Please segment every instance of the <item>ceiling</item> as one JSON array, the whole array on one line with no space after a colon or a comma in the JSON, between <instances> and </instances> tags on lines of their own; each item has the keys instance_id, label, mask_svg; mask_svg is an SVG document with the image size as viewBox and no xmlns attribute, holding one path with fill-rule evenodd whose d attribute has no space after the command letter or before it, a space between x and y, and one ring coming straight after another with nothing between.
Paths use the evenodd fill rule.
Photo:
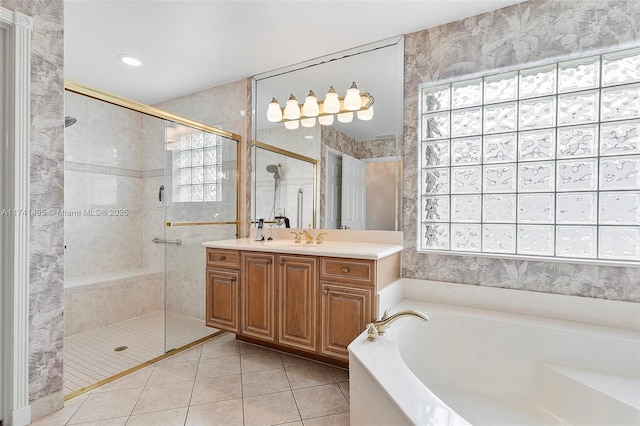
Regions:
<instances>
[{"instance_id":1,"label":"ceiling","mask_svg":"<svg viewBox=\"0 0 640 426\"><path fill-rule=\"evenodd\" d=\"M64 0L64 54L65 78L114 94L150 105L210 88L382 40L432 27L517 3L524 0L353 0L347 1L317 0L226 0L163 0ZM120 54L136 55L144 63L139 67L126 66L116 57ZM283 106L291 87L284 87L279 91L264 96L277 96ZM310 82L303 87L314 88L320 98L329 87L315 86ZM335 82L339 95L343 95L350 81ZM376 96L376 86L370 84L362 88ZM308 89L295 94L302 103ZM376 133L389 133L384 127Z\"/></svg>"},{"instance_id":2,"label":"ceiling","mask_svg":"<svg viewBox=\"0 0 640 426\"><path fill-rule=\"evenodd\" d=\"M335 122L334 127L356 140L364 141L384 138L398 133L401 88L402 58L390 52L384 57L382 51L352 55L356 52L371 50L370 44L384 44L403 35L518 3L523 0L269 0L137 0L64 0L64 62L65 78L114 94L149 105L258 75L256 109L265 113L257 115L256 124L259 129L275 125L266 121L266 106L273 96L283 105L292 92L301 103L311 88L321 100L331 84L342 97L353 80L357 81L361 90L369 92L375 97L373 121L344 124ZM121 54L131 54L142 60L142 67L124 65L117 57ZM325 55L350 58L326 65ZM311 63L323 63L322 66L307 67ZM279 73L286 66L288 74ZM300 67L302 71L290 72Z\"/></svg>"}]
</instances>

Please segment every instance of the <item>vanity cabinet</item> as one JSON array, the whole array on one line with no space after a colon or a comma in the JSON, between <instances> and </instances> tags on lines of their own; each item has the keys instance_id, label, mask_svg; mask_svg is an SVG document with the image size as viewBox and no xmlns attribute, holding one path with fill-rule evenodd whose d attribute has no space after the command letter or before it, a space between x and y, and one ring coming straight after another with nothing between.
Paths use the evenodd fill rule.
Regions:
<instances>
[{"instance_id":1,"label":"vanity cabinet","mask_svg":"<svg viewBox=\"0 0 640 426\"><path fill-rule=\"evenodd\" d=\"M375 299L376 261L331 258L320 258L320 282L321 294L320 321L322 329L320 337L320 354L341 360L348 361L348 352L347 347L355 337L363 331L375 318Z\"/></svg>"},{"instance_id":2,"label":"vanity cabinet","mask_svg":"<svg viewBox=\"0 0 640 426\"><path fill-rule=\"evenodd\" d=\"M277 289L278 299L278 344L288 347L308 352L317 352L317 305L318 295L317 258L313 256L287 255L279 254L278 259Z\"/></svg>"},{"instance_id":3,"label":"vanity cabinet","mask_svg":"<svg viewBox=\"0 0 640 426\"><path fill-rule=\"evenodd\" d=\"M240 334L247 337L256 338L263 342L269 342L303 351L316 352L317 344L316 314L317 310L317 258L312 256L289 255L258 252L242 252L242 276L240 289L241 307Z\"/></svg>"},{"instance_id":4,"label":"vanity cabinet","mask_svg":"<svg viewBox=\"0 0 640 426\"><path fill-rule=\"evenodd\" d=\"M348 345L374 320L377 310L377 291L398 278L400 274L400 252L375 260L332 257L322 255L290 254L273 251L223 250L208 247L207 252L207 325L236 333L238 339L260 344L344 366L348 364Z\"/></svg>"},{"instance_id":5,"label":"vanity cabinet","mask_svg":"<svg viewBox=\"0 0 640 426\"><path fill-rule=\"evenodd\" d=\"M206 325L235 333L239 331L238 316L238 295L240 272L240 254L239 250L207 249L206 268Z\"/></svg>"},{"instance_id":6,"label":"vanity cabinet","mask_svg":"<svg viewBox=\"0 0 640 426\"><path fill-rule=\"evenodd\" d=\"M242 272L240 292L241 303L240 318L240 334L250 337L257 338L263 341L276 342L276 272L275 265L276 253L248 252L242 251Z\"/></svg>"}]
</instances>

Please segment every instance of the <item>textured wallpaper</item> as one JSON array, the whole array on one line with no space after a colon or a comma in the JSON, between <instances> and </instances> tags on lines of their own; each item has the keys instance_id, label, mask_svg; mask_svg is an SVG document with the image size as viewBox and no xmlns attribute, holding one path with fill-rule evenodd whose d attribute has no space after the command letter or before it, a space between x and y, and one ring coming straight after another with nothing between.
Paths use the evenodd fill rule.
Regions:
<instances>
[{"instance_id":1,"label":"textured wallpaper","mask_svg":"<svg viewBox=\"0 0 640 426\"><path fill-rule=\"evenodd\" d=\"M63 47L63 0L3 0L3 7L27 14L34 18L31 50L31 123L30 197L31 209L61 209L63 205L64 104ZM33 419L61 407L63 383L62 376L63 317L64 241L62 215L32 216L30 230L30 283L29 390Z\"/></svg>"},{"instance_id":2,"label":"textured wallpaper","mask_svg":"<svg viewBox=\"0 0 640 426\"><path fill-rule=\"evenodd\" d=\"M640 2L625 0L532 0L485 14L407 35L405 39L405 91L403 155L404 159L404 205L403 209L405 248L403 255L403 277L519 289L629 301L640 302L640 267L619 267L464 256L417 253L418 165L418 89L421 84L502 68L514 67L567 55L582 56L607 48L622 48L640 44Z\"/></svg>"}]
</instances>

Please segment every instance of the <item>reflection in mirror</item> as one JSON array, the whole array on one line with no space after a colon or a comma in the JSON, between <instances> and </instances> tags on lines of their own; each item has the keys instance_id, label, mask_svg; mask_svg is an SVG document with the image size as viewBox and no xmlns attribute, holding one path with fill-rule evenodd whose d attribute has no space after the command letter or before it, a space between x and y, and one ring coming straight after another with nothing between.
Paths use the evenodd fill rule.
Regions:
<instances>
[{"instance_id":1,"label":"reflection in mirror","mask_svg":"<svg viewBox=\"0 0 640 426\"><path fill-rule=\"evenodd\" d=\"M260 142L255 143L252 154L254 165L252 214L257 220L264 219L266 226L265 236L269 237L268 230L274 227L299 228L313 227L315 223L315 202L317 189L316 180L316 160L279 148L274 147Z\"/></svg>"},{"instance_id":2,"label":"reflection in mirror","mask_svg":"<svg viewBox=\"0 0 640 426\"><path fill-rule=\"evenodd\" d=\"M403 39L401 37L343 52L254 77L255 121L255 139L269 145L317 160L318 189L315 220L311 225L318 228L349 229L401 230L400 215L402 171L400 142L402 129ZM276 123L267 121L267 109L273 98L279 99L282 106L292 93L303 103L306 95L312 89L320 102L331 85L342 98L353 81L362 92L368 92L374 97L375 114L371 120L360 120L355 116L349 124L336 120L330 125L300 126L294 130L285 128L282 122ZM267 162L258 155L254 160L254 188L264 193L265 183L258 180L271 161ZM255 194L252 221L259 219L258 213L267 217L269 212L264 212L266 200L257 201L263 195Z\"/></svg>"}]
</instances>

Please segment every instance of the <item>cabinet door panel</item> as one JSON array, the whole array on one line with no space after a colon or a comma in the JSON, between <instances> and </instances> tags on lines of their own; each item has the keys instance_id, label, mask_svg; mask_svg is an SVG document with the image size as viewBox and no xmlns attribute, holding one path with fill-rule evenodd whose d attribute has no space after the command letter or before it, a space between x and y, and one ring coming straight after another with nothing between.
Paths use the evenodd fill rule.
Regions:
<instances>
[{"instance_id":1,"label":"cabinet door panel","mask_svg":"<svg viewBox=\"0 0 640 426\"><path fill-rule=\"evenodd\" d=\"M207 269L206 288L206 325L229 331L236 333L238 329L238 284L239 272L232 270L213 269Z\"/></svg>"},{"instance_id":2,"label":"cabinet door panel","mask_svg":"<svg viewBox=\"0 0 640 426\"><path fill-rule=\"evenodd\" d=\"M328 282L321 282L322 293L321 300L321 318L322 328L320 353L340 359L348 361L348 354L347 347L366 327L373 319L372 305L373 293L371 289L343 284L336 284Z\"/></svg>"},{"instance_id":3,"label":"cabinet door panel","mask_svg":"<svg viewBox=\"0 0 640 426\"><path fill-rule=\"evenodd\" d=\"M317 258L291 255L278 255L278 343L301 350L317 352Z\"/></svg>"},{"instance_id":4,"label":"cabinet door panel","mask_svg":"<svg viewBox=\"0 0 640 426\"><path fill-rule=\"evenodd\" d=\"M243 276L241 288L241 334L274 342L275 336L275 254L270 253L242 252L242 272Z\"/></svg>"}]
</instances>

